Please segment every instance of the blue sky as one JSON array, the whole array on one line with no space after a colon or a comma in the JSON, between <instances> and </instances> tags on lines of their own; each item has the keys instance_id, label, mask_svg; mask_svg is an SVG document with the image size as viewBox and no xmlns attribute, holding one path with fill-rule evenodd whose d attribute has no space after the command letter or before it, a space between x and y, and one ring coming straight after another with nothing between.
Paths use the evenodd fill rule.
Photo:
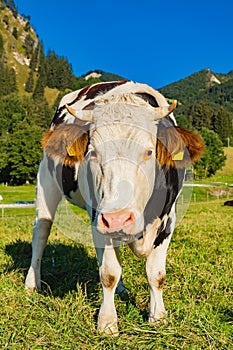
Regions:
<instances>
[{"instance_id":1,"label":"blue sky","mask_svg":"<svg viewBox=\"0 0 233 350\"><path fill-rule=\"evenodd\" d=\"M233 69L233 0L151 0L147 1L137 0L120 0L112 2L110 0L96 1L90 0L84 1L39 0L41 1L14 0L19 13L31 16L31 23L42 41L46 54L49 48L55 51L57 55L66 57L71 64L75 75L80 76L90 70L99 69L117 74L132 80L149 84L156 89L183 78L204 68L208 68L217 73L227 73Z\"/></svg>"}]
</instances>

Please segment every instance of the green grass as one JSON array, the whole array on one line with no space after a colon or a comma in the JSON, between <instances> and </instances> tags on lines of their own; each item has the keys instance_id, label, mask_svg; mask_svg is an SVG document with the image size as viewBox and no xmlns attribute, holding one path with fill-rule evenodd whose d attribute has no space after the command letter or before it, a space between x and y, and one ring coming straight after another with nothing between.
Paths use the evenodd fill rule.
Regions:
<instances>
[{"instance_id":1,"label":"green grass","mask_svg":"<svg viewBox=\"0 0 233 350\"><path fill-rule=\"evenodd\" d=\"M5 186L1 185L0 188L0 194L2 197L4 199L0 201L0 204L9 204L14 203L20 201L31 202L35 200L36 193L35 189L35 185L15 186ZM16 208L18 209L6 208L8 209L4 209L4 216L6 217L26 215L35 215L35 209L33 208L29 208L25 210L24 208ZM0 209L0 219L2 215L2 209Z\"/></svg>"},{"instance_id":2,"label":"green grass","mask_svg":"<svg viewBox=\"0 0 233 350\"><path fill-rule=\"evenodd\" d=\"M222 201L214 201L208 202L192 203L180 224L176 229L169 249L167 261L167 279L164 289L164 301L168 312L167 325L159 324L151 326L147 323L149 296L148 286L144 270L145 260L136 258L125 244L121 250L124 281L130 293L129 303L122 302L115 296L119 322L120 336L114 339L103 336L97 332L96 321L101 301L101 288L98 276L98 268L94 248L81 246L60 233L54 226L47 246L45 250L42 268L43 292L39 293L27 294L24 288L24 281L31 257L31 233L34 216L25 216L0 218L0 293L1 297L0 320L0 349L65 349L227 349L231 349L233 341L232 336L233 307L232 296L232 207L222 207ZM25 200L33 200L35 192L33 186L5 189L4 198L8 201Z\"/></svg>"}]
</instances>

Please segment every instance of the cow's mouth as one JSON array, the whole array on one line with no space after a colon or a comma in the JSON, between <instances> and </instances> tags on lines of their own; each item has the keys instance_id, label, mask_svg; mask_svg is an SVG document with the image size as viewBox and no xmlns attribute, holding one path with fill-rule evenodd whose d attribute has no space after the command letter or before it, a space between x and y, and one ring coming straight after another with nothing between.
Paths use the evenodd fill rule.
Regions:
<instances>
[{"instance_id":1,"label":"cow's mouth","mask_svg":"<svg viewBox=\"0 0 233 350\"><path fill-rule=\"evenodd\" d=\"M142 236L142 232L141 232L134 234L130 234L126 233L122 230L120 230L120 231L108 233L106 233L104 234L111 238L115 240L124 242L125 243L130 243L136 240L136 239L140 239Z\"/></svg>"}]
</instances>

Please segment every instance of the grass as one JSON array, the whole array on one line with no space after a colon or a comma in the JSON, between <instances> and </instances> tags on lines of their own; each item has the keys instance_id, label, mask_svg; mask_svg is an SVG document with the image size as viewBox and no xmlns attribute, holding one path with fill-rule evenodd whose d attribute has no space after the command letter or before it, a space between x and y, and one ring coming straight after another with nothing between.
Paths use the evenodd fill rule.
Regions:
<instances>
[{"instance_id":1,"label":"grass","mask_svg":"<svg viewBox=\"0 0 233 350\"><path fill-rule=\"evenodd\" d=\"M27 294L24 288L24 281L31 257L31 232L34 216L25 216L0 218L0 293L1 297L0 320L0 348L5 349L65 349L223 349L231 349L233 341L232 336L233 307L232 298L232 208L222 206L222 201L214 200L210 202L192 203L180 224L176 229L169 249L167 261L167 279L164 289L164 300L168 313L167 324L159 324L151 326L147 323L149 296L148 286L144 270L145 261L135 257L125 244L121 250L124 281L130 293L130 300L126 303L115 297L119 322L120 336L114 339L100 335L96 328L96 321L101 301L101 287L99 283L97 263L94 248L83 246L62 235L54 225L49 241L45 250L42 269L43 289L41 293ZM7 202L19 200L19 191L24 200L33 200L35 192L33 186L26 186L19 188L4 188L5 194L1 188L1 193Z\"/></svg>"},{"instance_id":2,"label":"grass","mask_svg":"<svg viewBox=\"0 0 233 350\"><path fill-rule=\"evenodd\" d=\"M217 172L216 179L221 178L225 180L229 181L229 177L233 184L233 170L232 166L233 162L233 147L228 147L224 149L224 152L227 158L225 166L219 171Z\"/></svg>"},{"instance_id":3,"label":"grass","mask_svg":"<svg viewBox=\"0 0 233 350\"><path fill-rule=\"evenodd\" d=\"M36 193L35 190L35 185L15 186L5 186L1 185L0 188L0 195L2 196L3 200L0 201L0 204L9 204L14 203L20 201L31 202L35 200ZM10 208L11 209L7 208L8 209L4 209L4 216L7 217L11 216L30 215L35 215L35 209L33 208L28 208L25 212L25 209L23 208L14 209ZM1 209L0 210L0 219L2 215Z\"/></svg>"}]
</instances>

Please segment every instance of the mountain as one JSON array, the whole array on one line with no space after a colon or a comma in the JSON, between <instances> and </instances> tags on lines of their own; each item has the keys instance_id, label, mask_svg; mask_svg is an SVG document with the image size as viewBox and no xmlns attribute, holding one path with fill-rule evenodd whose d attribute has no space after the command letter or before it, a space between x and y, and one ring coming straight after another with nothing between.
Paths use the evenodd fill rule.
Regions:
<instances>
[{"instance_id":1,"label":"mountain","mask_svg":"<svg viewBox=\"0 0 233 350\"><path fill-rule=\"evenodd\" d=\"M67 91L78 89L93 83L114 80L119 80L123 78L115 74L97 70L90 71L78 78L73 74L71 66L64 57L58 57L53 51L45 55L42 44L39 39L37 34L30 24L30 16L22 16L17 13L17 9L13 0L0 0L0 95L8 95L9 93L17 91L19 96L27 96L44 95L50 107ZM180 105L195 104L203 101L214 110L218 110L221 106L233 115L233 70L227 74L215 73L208 69L204 69L185 78L163 87L159 90L169 99L177 99Z\"/></svg>"},{"instance_id":2,"label":"mountain","mask_svg":"<svg viewBox=\"0 0 233 350\"><path fill-rule=\"evenodd\" d=\"M126 79L118 75L111 73L105 72L101 70L93 70L95 71L90 71L86 73L87 74L80 76L83 78L87 81L92 78L95 78L100 80L100 82L113 81L115 81L124 79Z\"/></svg>"},{"instance_id":3,"label":"mountain","mask_svg":"<svg viewBox=\"0 0 233 350\"><path fill-rule=\"evenodd\" d=\"M209 68L207 68L178 81L163 87L159 90L168 98L173 99L177 99L180 104L195 104L203 101L216 111L221 106L233 115L233 73L232 71L227 74L221 74L212 72Z\"/></svg>"},{"instance_id":4,"label":"mountain","mask_svg":"<svg viewBox=\"0 0 233 350\"><path fill-rule=\"evenodd\" d=\"M98 82L123 79L120 76L100 70L91 71L80 77L76 77L72 72L72 68L66 58L62 57L58 57L54 51L49 52L45 56L42 43L39 39L37 34L30 24L30 16L19 15L13 0L0 0L0 96L6 96L10 93L17 92L19 96L34 96L43 94L51 107L61 95L70 90L78 89L90 84Z\"/></svg>"},{"instance_id":5,"label":"mountain","mask_svg":"<svg viewBox=\"0 0 233 350\"><path fill-rule=\"evenodd\" d=\"M13 69L16 75L17 90L19 94L25 93L24 89L29 73L30 69L29 67L33 52L38 45L39 41L37 35L29 23L28 19L22 17L14 10L5 5L4 2L0 2L0 34L1 38L0 43L0 53L1 63L6 67Z\"/></svg>"}]
</instances>

